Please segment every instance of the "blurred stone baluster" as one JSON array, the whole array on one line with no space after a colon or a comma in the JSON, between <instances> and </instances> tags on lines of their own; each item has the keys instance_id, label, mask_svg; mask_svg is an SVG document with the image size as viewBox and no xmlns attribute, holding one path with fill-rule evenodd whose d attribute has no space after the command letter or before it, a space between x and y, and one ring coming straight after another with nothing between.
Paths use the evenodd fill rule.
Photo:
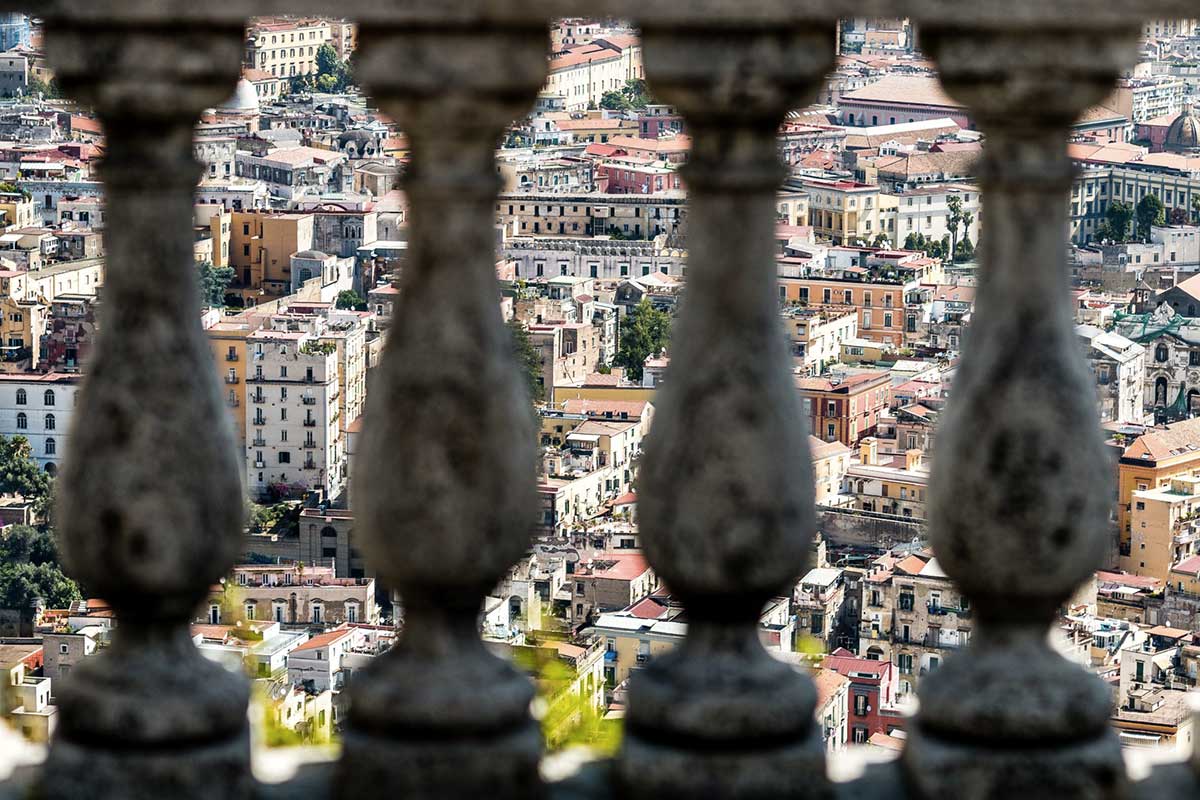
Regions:
<instances>
[{"instance_id":1,"label":"blurred stone baluster","mask_svg":"<svg viewBox=\"0 0 1200 800\"><path fill-rule=\"evenodd\" d=\"M493 157L506 125L529 111L546 76L547 31L543 25L512 28L482 23L457 27L384 28L363 26L357 74L383 110L397 120L411 142L413 158L405 187L410 205L409 245L391 337L369 394L364 441L352 499L365 552L384 584L400 589L404 604L404 631L396 646L356 679L338 787L340 797L527 797L536 793L541 736L529 712L533 691L529 677L485 649L477 626L483 600L528 546L535 515L536 431L509 334L502 321L495 272L495 203L499 185Z\"/></svg>"},{"instance_id":2,"label":"blurred stone baluster","mask_svg":"<svg viewBox=\"0 0 1200 800\"><path fill-rule=\"evenodd\" d=\"M1005 797L1110 798L1122 796L1126 785L1118 740L1108 725L1113 699L1106 684L1055 653L1048 640L1049 625L1076 587L1102 565L1109 518L1111 468L1103 450L1091 382L1075 340L1066 269L1067 204L1074 171L1065 146L1073 120L1108 94L1122 68L1134 61L1136 29L1090 29L1084 18L1075 29L1015 26L1001 30L922 29L922 43L936 58L948 92L966 104L986 137L979 169L986 220L981 242L977 308L939 436L931 486L930 525L932 544L941 564L972 601L978 623L971 644L925 679L920 689L920 708L903 761L912 787L921 797L962 800Z\"/></svg>"},{"instance_id":3,"label":"blurred stone baluster","mask_svg":"<svg viewBox=\"0 0 1200 800\"><path fill-rule=\"evenodd\" d=\"M769 655L758 641L757 621L768 599L788 593L808 562L814 529L813 488L807 435L781 331L773 240L777 189L787 172L777 157L777 131L787 111L812 101L833 61L833 24L801 28L693 26L643 29L647 78L654 96L681 109L694 142L684 176L689 194L687 293L673 331L669 375L658 395L654 430L646 446L639 496L645 554L670 590L687 605L689 635L678 649L654 660L631 679L626 739L616 767L624 791L635 797L813 797L825 792L823 746L813 719L816 692L811 680Z\"/></svg>"},{"instance_id":4,"label":"blurred stone baluster","mask_svg":"<svg viewBox=\"0 0 1200 800\"><path fill-rule=\"evenodd\" d=\"M250 794L246 680L199 654L187 627L212 586L230 568L240 550L243 513L240 464L206 340L201 329L193 250L193 189L202 169L192 158L191 132L202 111L231 95L239 74L242 39L240 26L192 25L184 32L163 21L121 22L118 2L106 26L79 23L66 2L49 24L47 48L60 82L69 95L96 110L105 128L107 153L101 172L105 184L107 265L98 340L70 436L70 447L57 489L57 524L66 570L117 612L117 625L110 649L79 664L56 690L61 717L44 772L45 797L238 798Z\"/></svg>"}]
</instances>

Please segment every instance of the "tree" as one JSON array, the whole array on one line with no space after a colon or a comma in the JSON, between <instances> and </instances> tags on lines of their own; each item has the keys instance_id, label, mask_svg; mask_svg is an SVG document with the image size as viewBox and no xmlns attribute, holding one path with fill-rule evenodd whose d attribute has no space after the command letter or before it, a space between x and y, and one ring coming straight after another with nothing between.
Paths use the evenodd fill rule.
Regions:
<instances>
[{"instance_id":1,"label":"tree","mask_svg":"<svg viewBox=\"0 0 1200 800\"><path fill-rule=\"evenodd\" d=\"M61 94L56 79L51 79L48 83L37 77L31 77L24 91L25 96L30 97L36 97L40 96L47 100L60 98Z\"/></svg>"},{"instance_id":2,"label":"tree","mask_svg":"<svg viewBox=\"0 0 1200 800\"><path fill-rule=\"evenodd\" d=\"M12 525L0 538L0 564L29 563L35 565L58 563L57 545L50 529L41 529L25 525Z\"/></svg>"},{"instance_id":3,"label":"tree","mask_svg":"<svg viewBox=\"0 0 1200 800\"><path fill-rule=\"evenodd\" d=\"M542 368L542 360L538 349L534 346L527 330L523 324L514 318L507 323L511 337L513 349L524 378L531 399L536 405L545 401L545 389Z\"/></svg>"},{"instance_id":4,"label":"tree","mask_svg":"<svg viewBox=\"0 0 1200 800\"><path fill-rule=\"evenodd\" d=\"M603 92L599 105L601 109L623 111L629 109L629 101L622 92L613 90Z\"/></svg>"},{"instance_id":5,"label":"tree","mask_svg":"<svg viewBox=\"0 0 1200 800\"><path fill-rule=\"evenodd\" d=\"M920 233L910 233L906 238L904 244L904 249L912 251L924 251L926 247L926 240L924 234Z\"/></svg>"},{"instance_id":6,"label":"tree","mask_svg":"<svg viewBox=\"0 0 1200 800\"><path fill-rule=\"evenodd\" d=\"M958 233L959 225L963 221L962 200L960 196L956 195L950 195L947 200L947 205L949 209L949 213L947 217L947 226L951 235L951 252L957 252Z\"/></svg>"},{"instance_id":7,"label":"tree","mask_svg":"<svg viewBox=\"0 0 1200 800\"><path fill-rule=\"evenodd\" d=\"M1156 195L1149 193L1138 202L1136 209L1137 231L1138 237L1144 241L1149 241L1152 225L1162 225L1165 221L1165 210L1163 204Z\"/></svg>"},{"instance_id":8,"label":"tree","mask_svg":"<svg viewBox=\"0 0 1200 800\"><path fill-rule=\"evenodd\" d=\"M324 43L318 49L316 55L316 61L317 71L319 75L331 75L335 73L340 64L340 60L334 47L328 43Z\"/></svg>"},{"instance_id":9,"label":"tree","mask_svg":"<svg viewBox=\"0 0 1200 800\"><path fill-rule=\"evenodd\" d=\"M341 92L353 84L350 67L348 63L338 58L337 52L330 44L326 43L319 48L316 55L317 72L312 84L320 91L330 93Z\"/></svg>"},{"instance_id":10,"label":"tree","mask_svg":"<svg viewBox=\"0 0 1200 800\"><path fill-rule=\"evenodd\" d=\"M963 239L958 243L958 247L954 255L954 262L960 262L969 261L975 257L975 248L968 235L964 234Z\"/></svg>"},{"instance_id":11,"label":"tree","mask_svg":"<svg viewBox=\"0 0 1200 800\"><path fill-rule=\"evenodd\" d=\"M643 298L640 303L621 320L619 331L619 343L614 363L625 368L627 374L635 381L641 381L644 363L650 355L661 352L665 349L669 341L670 325L670 316L664 312L654 308L647 298Z\"/></svg>"},{"instance_id":12,"label":"tree","mask_svg":"<svg viewBox=\"0 0 1200 800\"><path fill-rule=\"evenodd\" d=\"M0 494L14 494L35 502L35 507L38 502L48 503L52 488L52 478L38 466L38 462L32 457L32 447L24 436L0 437Z\"/></svg>"},{"instance_id":13,"label":"tree","mask_svg":"<svg viewBox=\"0 0 1200 800\"><path fill-rule=\"evenodd\" d=\"M878 233L871 244L875 248L885 248L889 245L890 241L886 233Z\"/></svg>"},{"instance_id":14,"label":"tree","mask_svg":"<svg viewBox=\"0 0 1200 800\"><path fill-rule=\"evenodd\" d=\"M82 599L78 585L64 574L56 564L44 563L35 565L29 562L5 563L0 568L0 606L6 609L25 610L31 606L35 598L40 598L48 608L64 608Z\"/></svg>"},{"instance_id":15,"label":"tree","mask_svg":"<svg viewBox=\"0 0 1200 800\"><path fill-rule=\"evenodd\" d=\"M620 92L624 96L628 108L639 110L644 109L651 100L647 90L646 82L642 79L627 79Z\"/></svg>"},{"instance_id":16,"label":"tree","mask_svg":"<svg viewBox=\"0 0 1200 800\"><path fill-rule=\"evenodd\" d=\"M337 295L334 306L338 309L349 309L359 311L365 311L369 309L366 301L356 290L343 290Z\"/></svg>"},{"instance_id":17,"label":"tree","mask_svg":"<svg viewBox=\"0 0 1200 800\"><path fill-rule=\"evenodd\" d=\"M213 308L223 308L225 304L225 293L235 274L233 267L215 267L208 260L197 264L202 305Z\"/></svg>"},{"instance_id":18,"label":"tree","mask_svg":"<svg viewBox=\"0 0 1200 800\"><path fill-rule=\"evenodd\" d=\"M1184 225L1188 223L1189 218L1187 210L1183 208L1176 207L1171 209L1168 215L1168 221L1173 225Z\"/></svg>"},{"instance_id":19,"label":"tree","mask_svg":"<svg viewBox=\"0 0 1200 800\"><path fill-rule=\"evenodd\" d=\"M1120 243L1127 240L1129 227L1133 217L1133 209L1129 204L1115 199L1108 207L1106 214L1107 232L1109 237L1113 242Z\"/></svg>"}]
</instances>

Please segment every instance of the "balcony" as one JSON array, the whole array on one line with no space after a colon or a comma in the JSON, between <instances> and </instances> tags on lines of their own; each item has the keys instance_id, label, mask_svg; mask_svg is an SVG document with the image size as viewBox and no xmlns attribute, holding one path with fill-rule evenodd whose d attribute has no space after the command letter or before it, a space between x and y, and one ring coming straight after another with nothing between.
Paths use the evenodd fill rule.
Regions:
<instances>
[{"instance_id":1,"label":"balcony","mask_svg":"<svg viewBox=\"0 0 1200 800\"><path fill-rule=\"evenodd\" d=\"M266 445L265 439L259 438L253 439L252 445L258 447L265 447Z\"/></svg>"},{"instance_id":2,"label":"balcony","mask_svg":"<svg viewBox=\"0 0 1200 800\"><path fill-rule=\"evenodd\" d=\"M307 418L303 420L304 427L317 427L317 419Z\"/></svg>"},{"instance_id":3,"label":"balcony","mask_svg":"<svg viewBox=\"0 0 1200 800\"><path fill-rule=\"evenodd\" d=\"M303 469L308 470L313 470L317 469L315 461L311 460L306 460L303 464Z\"/></svg>"},{"instance_id":4,"label":"balcony","mask_svg":"<svg viewBox=\"0 0 1200 800\"><path fill-rule=\"evenodd\" d=\"M308 449L312 449L318 446L317 442L312 440L308 440L303 443L303 448Z\"/></svg>"},{"instance_id":5,"label":"balcony","mask_svg":"<svg viewBox=\"0 0 1200 800\"><path fill-rule=\"evenodd\" d=\"M317 401L314 396L303 396L302 401L304 405L315 405Z\"/></svg>"},{"instance_id":6,"label":"balcony","mask_svg":"<svg viewBox=\"0 0 1200 800\"><path fill-rule=\"evenodd\" d=\"M74 578L111 603L123 634L59 688L60 719L43 767L0 779L0 795L54 800L298 798L591 797L820 798L834 796L929 800L1054 796L1058 800L1188 797L1200 791L1200 778L1182 755L1132 784L1110 725L1111 692L1094 675L1056 656L1045 639L1056 607L1102 564L1111 471L1096 425L1095 395L1073 332L1064 253L1074 166L1066 148L1075 121L1104 100L1136 61L1142 21L1195 16L1195 7L1175 0L1009 0L1005 2L756 0L551 2L184 2L180 0L3 0L2 8L44 16L46 59L70 99L95 110L105 126L106 284L107 317L80 407L56 490L55 533ZM232 95L240 77L247 16L286 12L351 18L362 26L354 73L370 106L399 124L412 148L405 182L411 248L397 317L413 335L391 337L383 353L355 478L356 530L382 581L405 595L404 650L356 675L340 753L280 784L259 787L250 766L247 681L186 646L193 606L240 553L244 511L229 427L209 425L221 412L212 357L195 325L192 273L195 165L190 137L196 120ZM974 319L939 432L927 514L944 564L983 618L1003 620L925 679L902 758L834 788L817 731L811 678L771 663L752 642L761 603L807 571L813 485L790 470L809 458L777 316L775 214L781 177L777 131L790 110L811 105L835 65L839 18L908 19L919 28L922 53L985 142L975 164L987 216ZM631 678L620 752L547 787L531 682L468 637L487 592L531 546L529 521L538 518L534 437L515 421L530 413L495 300L496 143L534 104L547 76L548 17L629 18L642 28L646 76L655 98L678 109L692 139L687 176L688 285L672 342L670 391L660 393L639 476L639 525L651 565L686 597L689 638L664 669L639 669ZM1037 691L1014 691L1006 672Z\"/></svg>"},{"instance_id":7,"label":"balcony","mask_svg":"<svg viewBox=\"0 0 1200 800\"><path fill-rule=\"evenodd\" d=\"M261 392L257 392L249 396L252 402L258 404L265 403L266 399L265 395Z\"/></svg>"},{"instance_id":8,"label":"balcony","mask_svg":"<svg viewBox=\"0 0 1200 800\"><path fill-rule=\"evenodd\" d=\"M240 382L239 376L230 374L224 377L224 382L227 384L234 385Z\"/></svg>"},{"instance_id":9,"label":"balcony","mask_svg":"<svg viewBox=\"0 0 1200 800\"><path fill-rule=\"evenodd\" d=\"M239 355L236 353L226 353L225 357L225 361L230 362L235 362L239 361Z\"/></svg>"}]
</instances>

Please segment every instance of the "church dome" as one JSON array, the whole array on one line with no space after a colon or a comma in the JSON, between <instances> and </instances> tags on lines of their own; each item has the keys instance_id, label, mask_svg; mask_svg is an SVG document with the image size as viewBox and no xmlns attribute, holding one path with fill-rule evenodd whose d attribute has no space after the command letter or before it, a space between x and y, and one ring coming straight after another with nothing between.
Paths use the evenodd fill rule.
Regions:
<instances>
[{"instance_id":1,"label":"church dome","mask_svg":"<svg viewBox=\"0 0 1200 800\"><path fill-rule=\"evenodd\" d=\"M254 86L249 80L242 78L239 82L233 96L223 103L218 109L223 112L257 113L260 107L257 91Z\"/></svg>"},{"instance_id":2,"label":"church dome","mask_svg":"<svg viewBox=\"0 0 1200 800\"><path fill-rule=\"evenodd\" d=\"M1185 105L1184 112L1171 123L1164 141L1164 148L1169 151L1179 152L1200 148L1200 119L1196 115L1190 102Z\"/></svg>"}]
</instances>

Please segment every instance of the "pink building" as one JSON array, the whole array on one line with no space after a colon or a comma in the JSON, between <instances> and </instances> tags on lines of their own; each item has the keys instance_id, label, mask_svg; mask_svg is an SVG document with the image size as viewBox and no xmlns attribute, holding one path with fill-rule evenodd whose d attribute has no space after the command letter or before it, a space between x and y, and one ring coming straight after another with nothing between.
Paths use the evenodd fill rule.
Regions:
<instances>
[{"instance_id":1,"label":"pink building","mask_svg":"<svg viewBox=\"0 0 1200 800\"><path fill-rule=\"evenodd\" d=\"M845 648L838 648L824 659L821 666L841 674L850 681L848 704L848 731L849 743L864 744L876 733L887 734L904 729L905 721L896 707L898 685L896 672L890 661L866 659L856 656Z\"/></svg>"}]
</instances>

